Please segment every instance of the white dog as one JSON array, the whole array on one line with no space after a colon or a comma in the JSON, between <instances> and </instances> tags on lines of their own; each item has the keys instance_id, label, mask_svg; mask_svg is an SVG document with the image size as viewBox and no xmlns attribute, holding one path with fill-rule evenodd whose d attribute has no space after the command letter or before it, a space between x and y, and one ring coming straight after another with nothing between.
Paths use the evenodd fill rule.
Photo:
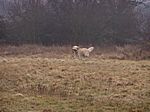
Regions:
<instances>
[{"instance_id":1,"label":"white dog","mask_svg":"<svg viewBox=\"0 0 150 112\"><path fill-rule=\"evenodd\" d=\"M73 45L72 50L74 57L79 57L80 58L85 57L89 57L91 51L92 52L94 49L94 47L86 48L81 48L78 46L74 46Z\"/></svg>"}]
</instances>

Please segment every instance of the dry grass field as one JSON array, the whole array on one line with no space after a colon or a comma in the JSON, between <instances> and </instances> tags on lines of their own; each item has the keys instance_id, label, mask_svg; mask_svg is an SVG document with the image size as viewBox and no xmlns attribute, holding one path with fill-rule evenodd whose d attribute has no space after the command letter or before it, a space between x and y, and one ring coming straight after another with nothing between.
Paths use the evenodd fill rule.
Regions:
<instances>
[{"instance_id":1,"label":"dry grass field","mask_svg":"<svg viewBox=\"0 0 150 112\"><path fill-rule=\"evenodd\" d=\"M134 60L123 60L107 58L107 56L102 55L100 51L95 50L89 59L80 60L72 58L71 53L70 47L62 48L64 47L37 47L33 46L11 47L1 47L0 50L0 112L150 112L150 61L148 60L132 61Z\"/></svg>"}]
</instances>

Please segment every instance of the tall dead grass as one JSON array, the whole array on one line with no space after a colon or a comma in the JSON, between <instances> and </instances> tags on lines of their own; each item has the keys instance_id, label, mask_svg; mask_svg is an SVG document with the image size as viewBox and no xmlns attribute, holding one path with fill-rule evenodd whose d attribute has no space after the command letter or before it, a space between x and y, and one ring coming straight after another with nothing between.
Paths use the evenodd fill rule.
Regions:
<instances>
[{"instance_id":1,"label":"tall dead grass","mask_svg":"<svg viewBox=\"0 0 150 112\"><path fill-rule=\"evenodd\" d=\"M19 46L0 46L0 55L3 56L18 56L22 55L20 56L26 55L24 56L32 55L36 55L50 57L60 58L61 57L64 55L72 53L71 52L71 47L69 46L49 46L49 47L37 45L23 45Z\"/></svg>"},{"instance_id":2,"label":"tall dead grass","mask_svg":"<svg viewBox=\"0 0 150 112\"><path fill-rule=\"evenodd\" d=\"M59 58L70 57L72 56L72 52L71 50L72 46L71 45L65 46L50 46L34 45L30 45L24 44L26 45L16 46L0 46L0 56L32 56L36 56L52 58ZM111 59L119 59L134 60L149 59L150 57L150 51L142 49L142 47L133 45L126 45L122 47L118 46L106 46L102 47L94 46L95 48L93 52L92 52L90 57L96 58Z\"/></svg>"}]
</instances>

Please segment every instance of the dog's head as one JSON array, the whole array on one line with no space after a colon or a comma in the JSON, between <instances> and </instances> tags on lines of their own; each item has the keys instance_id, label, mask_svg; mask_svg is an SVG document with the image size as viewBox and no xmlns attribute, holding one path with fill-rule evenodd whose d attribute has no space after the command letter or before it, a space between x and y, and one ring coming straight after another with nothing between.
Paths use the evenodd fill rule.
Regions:
<instances>
[{"instance_id":1,"label":"dog's head","mask_svg":"<svg viewBox=\"0 0 150 112\"><path fill-rule=\"evenodd\" d=\"M79 46L74 46L73 45L72 50L77 51L79 48Z\"/></svg>"}]
</instances>

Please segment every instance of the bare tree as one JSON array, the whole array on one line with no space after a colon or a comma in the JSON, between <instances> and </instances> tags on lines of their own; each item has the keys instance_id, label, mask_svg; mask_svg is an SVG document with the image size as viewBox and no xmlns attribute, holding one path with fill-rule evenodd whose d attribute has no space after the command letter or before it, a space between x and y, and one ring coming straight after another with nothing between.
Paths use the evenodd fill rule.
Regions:
<instances>
[{"instance_id":1,"label":"bare tree","mask_svg":"<svg viewBox=\"0 0 150 112\"><path fill-rule=\"evenodd\" d=\"M137 4L133 5L135 2L128 0L14 0L9 3L9 16L7 25L8 37L7 39L12 41L13 40L20 43L34 43L47 45L58 44L60 45L65 44L96 44L98 45L111 43L116 44L123 44L131 42L136 38L139 33L137 27L137 19L135 16L133 11Z\"/></svg>"}]
</instances>

